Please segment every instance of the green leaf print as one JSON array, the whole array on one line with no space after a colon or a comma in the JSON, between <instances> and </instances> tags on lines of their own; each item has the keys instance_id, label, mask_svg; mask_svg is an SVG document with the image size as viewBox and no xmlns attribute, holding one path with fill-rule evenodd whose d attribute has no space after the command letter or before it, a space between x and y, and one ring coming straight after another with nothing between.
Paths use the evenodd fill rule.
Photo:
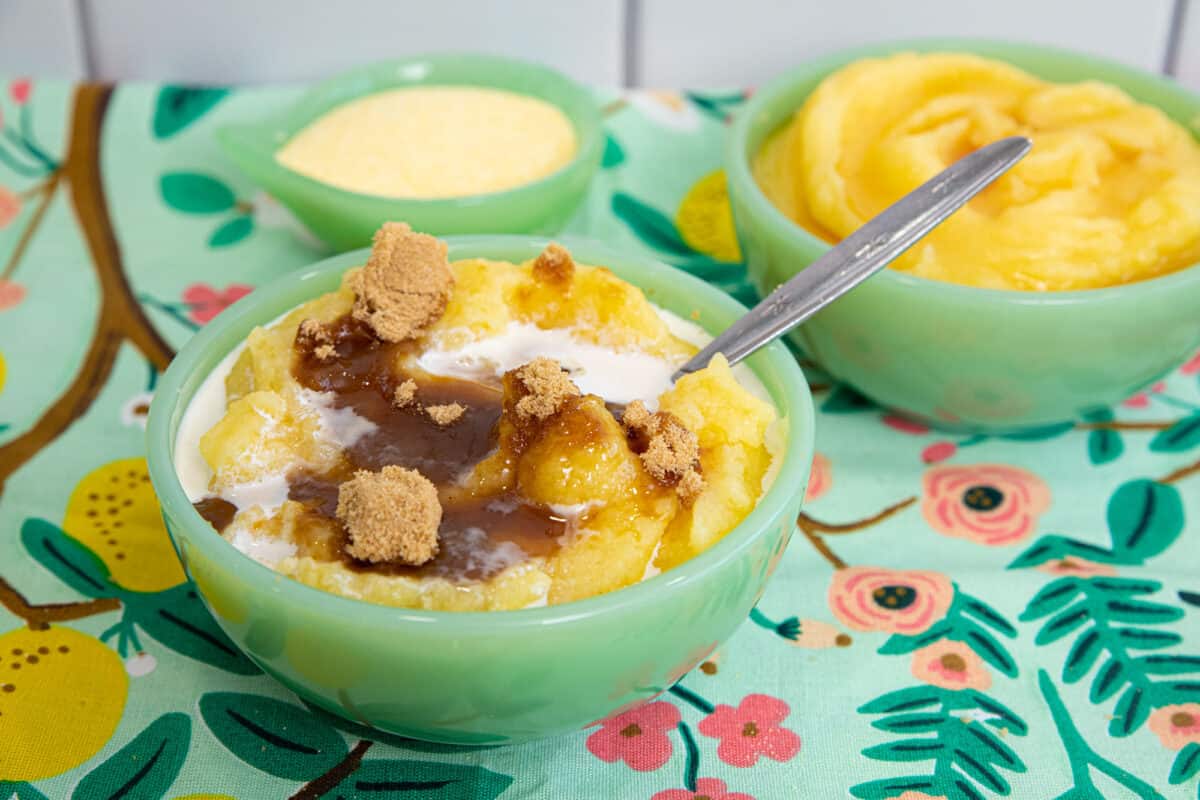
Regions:
<instances>
[{"instance_id":1,"label":"green leaf print","mask_svg":"<svg viewBox=\"0 0 1200 800\"><path fill-rule=\"evenodd\" d=\"M236 198L231 188L220 180L205 174L187 172L176 172L163 175L160 179L160 191L165 202L177 211L194 214L211 214L229 210L235 206Z\"/></svg>"},{"instance_id":2,"label":"green leaf print","mask_svg":"<svg viewBox=\"0 0 1200 800\"><path fill-rule=\"evenodd\" d=\"M308 781L318 777L340 762L350 752L341 736L302 707L272 698L250 694L227 692L209 692L199 699L200 712L207 726L220 743L237 757L259 770L281 778Z\"/></svg>"},{"instance_id":3,"label":"green leaf print","mask_svg":"<svg viewBox=\"0 0 1200 800\"><path fill-rule=\"evenodd\" d=\"M626 158L625 152L618 139L611 132L607 132L605 139L605 144L601 162L602 169L610 169L618 166L625 162Z\"/></svg>"},{"instance_id":4,"label":"green leaf print","mask_svg":"<svg viewBox=\"0 0 1200 800\"><path fill-rule=\"evenodd\" d=\"M500 796L513 782L513 778L477 766L451 763L389 759L366 759L356 770L333 789L328 796L356 800L380 800L412 798L428 798L432 800L491 800Z\"/></svg>"},{"instance_id":5,"label":"green leaf print","mask_svg":"<svg viewBox=\"0 0 1200 800\"><path fill-rule=\"evenodd\" d=\"M1185 782L1195 775L1200 771L1200 743L1190 742L1179 751L1173 763L1168 780L1170 784L1175 785Z\"/></svg>"},{"instance_id":6,"label":"green leaf print","mask_svg":"<svg viewBox=\"0 0 1200 800\"><path fill-rule=\"evenodd\" d=\"M158 593L125 592L121 597L127 608L126 617L163 645L181 654L234 674L255 675L261 672L227 637L199 598L193 584L187 582Z\"/></svg>"},{"instance_id":7,"label":"green leaf print","mask_svg":"<svg viewBox=\"0 0 1200 800\"><path fill-rule=\"evenodd\" d=\"M1087 444L1089 460L1093 465L1102 465L1114 461L1120 457L1124 450L1124 442L1118 431L1107 429L1096 429L1089 432Z\"/></svg>"},{"instance_id":8,"label":"green leaf print","mask_svg":"<svg viewBox=\"0 0 1200 800\"><path fill-rule=\"evenodd\" d=\"M48 798L37 789L28 783L24 782L18 782L0 781L0 797L8 798L11 800L48 800Z\"/></svg>"},{"instance_id":9,"label":"green leaf print","mask_svg":"<svg viewBox=\"0 0 1200 800\"><path fill-rule=\"evenodd\" d=\"M109 571L100 558L85 546L64 532L57 526L43 519L30 518L23 523L20 534L22 543L28 553L44 567L69 586L87 597L115 596L119 590L109 582Z\"/></svg>"},{"instance_id":10,"label":"green leaf print","mask_svg":"<svg viewBox=\"0 0 1200 800\"><path fill-rule=\"evenodd\" d=\"M976 800L983 797L976 784L994 793L1008 795L1012 789L1001 771L1021 773L1027 769L1016 753L992 728L1023 736L1028 731L1025 723L1010 710L975 690L950 690L930 685L890 693L859 708L860 713L889 713L893 715L873 722L873 726L889 732L901 733L908 737L864 748L862 755L871 759L890 762L933 762L932 774L880 780L859 784L850 789L852 796L882 800L910 790L955 800ZM925 711L891 713L898 708L932 697L936 709ZM904 692L912 692L910 701L904 701ZM912 736L918 733L933 734L926 736Z\"/></svg>"},{"instance_id":11,"label":"green leaf print","mask_svg":"<svg viewBox=\"0 0 1200 800\"><path fill-rule=\"evenodd\" d=\"M893 691L881 696L859 707L858 712L864 714L877 714L910 711L938 704L941 696L939 688L922 685Z\"/></svg>"},{"instance_id":12,"label":"green leaf print","mask_svg":"<svg viewBox=\"0 0 1200 800\"><path fill-rule=\"evenodd\" d=\"M1170 427L1158 433L1150 442L1149 449L1156 452L1181 452L1200 445L1200 411L1178 421Z\"/></svg>"},{"instance_id":13,"label":"green leaf print","mask_svg":"<svg viewBox=\"0 0 1200 800\"><path fill-rule=\"evenodd\" d=\"M879 649L880 654L905 654L927 646L944 638L964 642L977 654L1000 672L1010 677L1016 677L1019 668L1008 651L991 632L989 628L1009 638L1016 637L1016 630L1008 620L984 602L961 591L956 586L955 597L944 618L923 633L911 636L896 634L890 637Z\"/></svg>"},{"instance_id":14,"label":"green leaf print","mask_svg":"<svg viewBox=\"0 0 1200 800\"><path fill-rule=\"evenodd\" d=\"M75 800L158 800L164 796L178 775L188 753L191 731L191 718L185 714L176 712L163 715L149 725L130 742L85 776L76 787L72 795Z\"/></svg>"},{"instance_id":15,"label":"green leaf print","mask_svg":"<svg viewBox=\"0 0 1200 800\"><path fill-rule=\"evenodd\" d=\"M1062 669L1062 680L1070 685L1093 673L1088 699L1098 705L1118 696L1108 731L1114 737L1128 736L1142 726L1154 708L1199 696L1200 683L1160 681L1153 676L1200 673L1200 657L1178 654L1134 655L1134 651L1159 649L1180 643L1181 637L1173 631L1156 630L1152 627L1176 622L1184 615L1181 608L1152 600L1138 598L1162 590L1159 582L1115 577L1065 578L1052 582L1034 597L1020 617L1025 621L1046 619L1034 640L1040 646L1075 635ZM1047 603L1048 596L1056 599Z\"/></svg>"},{"instance_id":16,"label":"green leaf print","mask_svg":"<svg viewBox=\"0 0 1200 800\"><path fill-rule=\"evenodd\" d=\"M1021 569L1039 566L1048 562L1066 560L1072 557L1100 563L1123 563L1120 558L1107 548L1056 534L1050 534L1041 537L1031 546L1009 564L1008 569Z\"/></svg>"},{"instance_id":17,"label":"green leaf print","mask_svg":"<svg viewBox=\"0 0 1200 800\"><path fill-rule=\"evenodd\" d=\"M612 196L611 205L613 213L627 224L638 237L649 247L677 256L694 256L696 252L684 242L671 219L658 210L623 192L617 192Z\"/></svg>"},{"instance_id":18,"label":"green leaf print","mask_svg":"<svg viewBox=\"0 0 1200 800\"><path fill-rule=\"evenodd\" d=\"M230 92L225 88L194 88L174 86L163 86L156 97L152 125L153 134L158 139L166 139L178 133L206 113Z\"/></svg>"},{"instance_id":19,"label":"green leaf print","mask_svg":"<svg viewBox=\"0 0 1200 800\"><path fill-rule=\"evenodd\" d=\"M235 244L243 240L252 233L254 225L253 217L248 214L241 214L224 223L216 229L210 238L208 244L212 247L223 247Z\"/></svg>"},{"instance_id":20,"label":"green leaf print","mask_svg":"<svg viewBox=\"0 0 1200 800\"><path fill-rule=\"evenodd\" d=\"M1134 560L1124 563L1139 563L1166 550L1182 532L1184 525L1184 515L1182 503L1178 490L1173 486L1146 479L1139 479L1122 484L1111 496L1107 510L1107 520L1114 552Z\"/></svg>"}]
</instances>

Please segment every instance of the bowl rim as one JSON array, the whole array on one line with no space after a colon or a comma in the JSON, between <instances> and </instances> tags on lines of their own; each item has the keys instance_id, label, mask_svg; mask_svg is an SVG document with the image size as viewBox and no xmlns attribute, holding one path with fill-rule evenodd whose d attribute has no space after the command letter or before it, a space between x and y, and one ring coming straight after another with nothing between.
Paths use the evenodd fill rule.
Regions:
<instances>
[{"instance_id":1,"label":"bowl rim","mask_svg":"<svg viewBox=\"0 0 1200 800\"><path fill-rule=\"evenodd\" d=\"M557 605L499 611L440 611L387 606L323 591L281 574L236 550L191 506L174 469L174 417L182 418L187 403L180 403L184 386L196 366L233 329L248 331L279 316L270 310L280 292L318 277L364 263L368 248L327 258L273 280L231 306L186 342L159 380L147 422L147 456L149 473L164 516L174 525L191 527L187 539L239 580L293 595L296 606L325 611L332 615L355 614L373 624L392 626L406 623L451 625L474 631L536 627L559 624L662 600L666 594L683 591L733 560L771 530L770 522L805 488L801 485L809 469L815 446L814 411L810 390L800 365L780 339L758 352L760 368L768 365L776 373L779 392L772 398L781 416L788 419L781 463L771 486L743 520L709 548L680 565L648 579L611 592ZM679 295L701 296L720 313L740 315L746 308L719 289L679 269L645 255L613 251L593 240L563 237L563 245L583 253L580 262L605 264L605 255L639 268L640 274L656 278L650 284L674 284ZM443 237L454 251L525 247L536 255L550 240L539 237L497 234ZM487 257L460 253L458 258Z\"/></svg>"},{"instance_id":2,"label":"bowl rim","mask_svg":"<svg viewBox=\"0 0 1200 800\"><path fill-rule=\"evenodd\" d=\"M729 180L753 213L775 232L823 256L832 246L786 216L766 196L753 177L747 150L750 131L767 106L799 82L827 76L837 69L859 59L884 56L907 51L924 52L957 51L1011 63L1009 55L1055 57L1118 74L1134 82L1147 83L1194 106L1200 116L1200 98L1170 79L1103 57L1054 46L978 37L920 37L888 41L842 49L794 67L756 90L746 104L735 113L723 158ZM868 283L880 285L885 283L909 293L941 292L947 300L967 302L995 301L1013 305L1055 308L1083 303L1132 302L1145 295L1174 292L1181 285L1200 282L1200 261L1169 273L1134 282L1103 287L1060 291L1033 291L987 288L936 280L894 270L889 267L879 271ZM1198 136L1194 126L1187 128L1194 138ZM1140 103L1156 105L1133 96ZM775 129L787 122L785 117Z\"/></svg>"},{"instance_id":3,"label":"bowl rim","mask_svg":"<svg viewBox=\"0 0 1200 800\"><path fill-rule=\"evenodd\" d=\"M559 110L568 120L577 133L577 149L572 159L550 173L529 182L498 191L449 197L403 197L357 192L332 185L291 169L278 162L274 155L299 131L332 109L351 101L347 100L314 114L305 114L304 123L285 140L269 142L270 168L312 192L325 194L331 202L368 202L386 204L395 208L405 205L418 205L425 209L453 211L464 206L516 202L538 193L549 183L558 182L600 160L604 143L602 113L594 96L588 89L565 74L543 64L512 57L463 51L416 54L408 57L378 61L341 72L312 85L287 105L254 119L230 122L217 128L214 137L231 158L249 142L257 148L268 140L264 129L277 125L310 102L330 92L339 86L385 70L399 73L424 67L432 74L439 67L466 65L485 77L493 66L519 70L557 84L573 100L570 106L536 97ZM533 97L526 93L494 86L484 80L477 84L452 84L429 81L423 76L415 80L399 83L393 88L472 85L478 88L492 88ZM385 90L381 89L358 95L355 99Z\"/></svg>"}]
</instances>

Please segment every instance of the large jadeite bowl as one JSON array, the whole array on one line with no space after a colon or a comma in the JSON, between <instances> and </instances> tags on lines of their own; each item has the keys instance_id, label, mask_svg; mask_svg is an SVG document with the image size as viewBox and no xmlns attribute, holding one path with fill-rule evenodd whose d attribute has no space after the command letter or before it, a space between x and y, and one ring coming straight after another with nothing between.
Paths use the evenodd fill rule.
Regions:
<instances>
[{"instance_id":1,"label":"large jadeite bowl","mask_svg":"<svg viewBox=\"0 0 1200 800\"><path fill-rule=\"evenodd\" d=\"M514 742L576 729L662 692L733 633L756 603L794 528L813 453L813 411L808 387L796 362L780 342L761 351L747 362L765 385L786 424L785 449L777 477L752 514L713 547L678 568L616 592L558 606L503 612L429 612L383 607L323 592L282 576L243 555L217 534L190 505L173 468L174 437L185 409L207 374L256 327L337 286L343 271L366 260L366 250L328 259L254 291L203 329L180 351L160 382L148 421L149 470L168 528L183 563L221 627L250 658L302 698L335 713L382 730L425 740L468 744ZM578 261L606 265L622 278L641 287L651 301L717 332L745 312L743 307L718 290L671 267L641 257L613 255L585 242L567 242ZM450 237L450 258L485 257L521 262L538 254L548 242L526 237Z\"/></svg>"},{"instance_id":2,"label":"large jadeite bowl","mask_svg":"<svg viewBox=\"0 0 1200 800\"><path fill-rule=\"evenodd\" d=\"M291 106L260 121L227 126L217 131L218 141L237 166L293 212L318 237L339 251L365 246L383 222L403 219L417 230L437 235L493 233L554 234L565 225L583 198L601 159L604 135L600 109L589 91L561 74L543 66L503 57L471 54L425 55L358 68L318 84ZM508 90L541 99L560 109L574 125L579 149L571 162L545 178L501 192L446 199L388 198L343 190L290 170L276 161L275 152L300 130L335 107L365 95L402 87L460 85Z\"/></svg>"},{"instance_id":3,"label":"large jadeite bowl","mask_svg":"<svg viewBox=\"0 0 1200 800\"><path fill-rule=\"evenodd\" d=\"M936 425L988 433L1012 432L1074 419L1092 409L1115 404L1175 368L1200 346L1200 267L1193 266L1166 276L1117 287L1083 291L1039 293L980 289L925 279L886 269L803 325L794 336L807 353L837 379L847 382L878 403ZM825 76L854 60L904 51L960 51L1007 61L1045 79L1061 82L1099 80L1114 84L1142 102L1156 106L1193 131L1200 117L1200 100L1169 80L1101 59L1038 46L952 39L936 39L881 45L843 52L799 67L757 91L733 122L725 160L734 219L752 278L760 292L767 293L824 254L830 246L791 221L772 205L753 180L749 163L770 133L786 123Z\"/></svg>"}]
</instances>

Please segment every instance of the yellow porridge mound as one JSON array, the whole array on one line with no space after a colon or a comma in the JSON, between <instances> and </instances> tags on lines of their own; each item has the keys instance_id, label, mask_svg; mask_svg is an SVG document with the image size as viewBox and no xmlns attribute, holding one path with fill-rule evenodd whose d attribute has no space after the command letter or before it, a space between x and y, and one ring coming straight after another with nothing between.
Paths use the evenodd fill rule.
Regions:
<instances>
[{"instance_id":1,"label":"yellow porridge mound","mask_svg":"<svg viewBox=\"0 0 1200 800\"><path fill-rule=\"evenodd\" d=\"M362 571L310 543L331 540L336 522L313 519L302 504L288 499L276 513L252 506L238 512L225 537L247 536L296 545L296 551L276 564L276 570L322 590L386 605L441 610L499 610L565 602L620 589L696 556L734 528L757 504L782 438L774 408L743 387L719 355L708 367L683 378L659 398L658 409L670 413L698 438L703 488L686 502L675 489L653 479L614 413L596 395L577 398L541 428L535 439L521 440L507 415L498 420L496 448L456 484L438 486L442 504L447 510L466 499L515 496L534 507L583 509L552 552L525 559L484 580L452 580L442 576ZM450 349L501 334L512 322L569 330L578 339L616 350L633 350L683 361L697 349L674 335L640 290L602 268L576 264L569 290L534 275L533 264L471 259L453 263L454 289L443 315L399 359L398 367L422 383L417 358L427 349ZM200 452L213 471L212 491L263 480L300 465L317 470L334 466L341 454L316 434L320 424L292 370L297 329L305 319L331 324L352 310L357 269L345 274L340 289L300 306L269 327L254 330L226 380L228 404L224 417L200 440Z\"/></svg>"}]
</instances>

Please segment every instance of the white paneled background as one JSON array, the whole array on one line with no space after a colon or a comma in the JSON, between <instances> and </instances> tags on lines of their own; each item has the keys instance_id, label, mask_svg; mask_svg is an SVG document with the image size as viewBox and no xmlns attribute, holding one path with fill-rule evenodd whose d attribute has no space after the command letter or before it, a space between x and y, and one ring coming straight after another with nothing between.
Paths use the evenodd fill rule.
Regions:
<instances>
[{"instance_id":1,"label":"white paneled background","mask_svg":"<svg viewBox=\"0 0 1200 800\"><path fill-rule=\"evenodd\" d=\"M1044 42L1103 55L1150 70L1165 72L1200 91L1200 0L717 0L253 0L0 0L0 73L108 80L138 79L226 83L309 80L367 61L431 51L468 50L516 55L548 63L585 82L606 86L752 86L804 60L854 44L906 37L956 35Z\"/></svg>"}]
</instances>

